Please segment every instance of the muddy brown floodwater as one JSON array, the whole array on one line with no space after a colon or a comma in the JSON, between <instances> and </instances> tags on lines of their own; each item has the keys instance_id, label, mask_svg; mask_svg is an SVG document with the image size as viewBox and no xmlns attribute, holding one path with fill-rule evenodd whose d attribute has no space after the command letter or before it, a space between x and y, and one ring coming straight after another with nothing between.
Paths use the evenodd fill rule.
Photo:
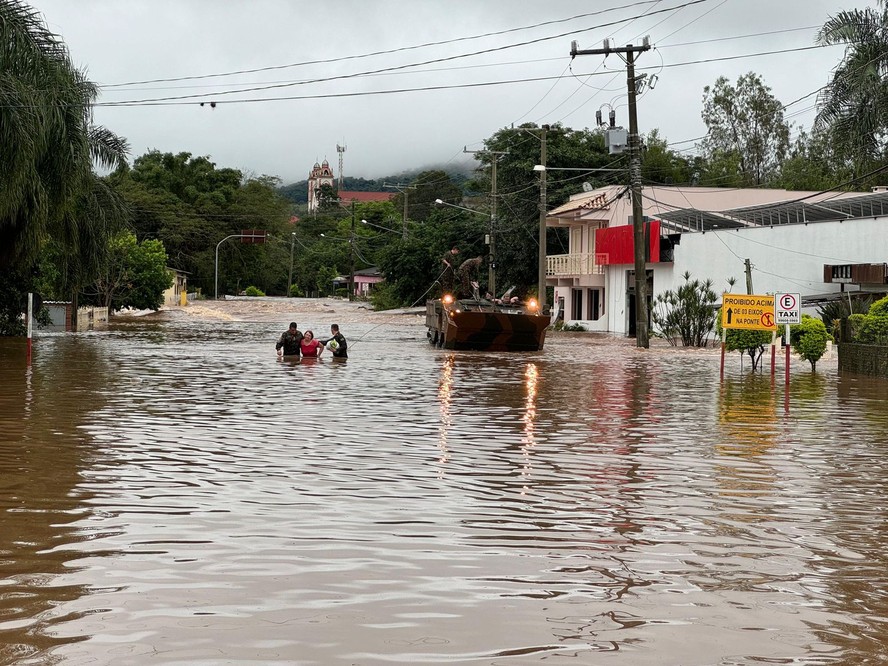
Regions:
<instances>
[{"instance_id":1,"label":"muddy brown floodwater","mask_svg":"<svg viewBox=\"0 0 888 666\"><path fill-rule=\"evenodd\" d=\"M635 349L629 340L586 334L551 334L543 352L531 354L453 353L428 346L419 317L376 314L318 302L199 305L150 317L123 319L106 332L40 335L28 368L21 340L0 339L0 664L212 664L551 663L652 665L873 664L888 661L888 468L888 382L837 373L835 358L823 360L814 375L803 361L793 361L790 414L784 414L782 382L740 373L738 356L731 357L722 385L715 350ZM321 333L337 319L351 344L349 361L278 362L272 344L291 318Z\"/></svg>"}]
</instances>

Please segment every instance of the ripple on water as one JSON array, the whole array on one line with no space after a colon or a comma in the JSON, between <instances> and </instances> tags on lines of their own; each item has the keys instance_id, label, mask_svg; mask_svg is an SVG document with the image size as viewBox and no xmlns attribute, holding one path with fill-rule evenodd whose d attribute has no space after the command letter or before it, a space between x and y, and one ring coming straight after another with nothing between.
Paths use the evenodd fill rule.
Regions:
<instances>
[{"instance_id":1,"label":"ripple on water","mask_svg":"<svg viewBox=\"0 0 888 666\"><path fill-rule=\"evenodd\" d=\"M130 325L102 334L45 337L29 371L11 346L0 346L0 573L0 662L45 663L53 659L136 663L253 660L265 663L531 663L554 657L588 664L597 652L623 653L627 664L861 663L882 658L886 610L885 502L886 388L877 381L838 375L828 364L814 376L801 362L793 367L790 414L783 414L782 387L733 367L720 385L716 352L656 349L641 353L617 338L552 335L543 354L451 353L422 344L423 330L414 324L349 324L350 360L276 361L272 347L281 325L225 322L222 326L173 321Z\"/></svg>"}]
</instances>

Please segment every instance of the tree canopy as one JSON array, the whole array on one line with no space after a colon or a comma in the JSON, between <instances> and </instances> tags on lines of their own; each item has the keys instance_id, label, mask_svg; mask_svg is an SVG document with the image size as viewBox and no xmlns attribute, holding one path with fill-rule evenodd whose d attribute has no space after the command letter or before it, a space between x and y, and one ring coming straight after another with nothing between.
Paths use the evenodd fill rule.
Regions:
<instances>
[{"instance_id":1,"label":"tree canopy","mask_svg":"<svg viewBox=\"0 0 888 666\"><path fill-rule=\"evenodd\" d=\"M783 106L774 96L758 74L751 72L739 77L735 86L725 76L719 77L713 86L704 87L702 117L707 127L707 135L702 143L707 159L711 162L730 160L736 162L744 186L760 185L775 177L787 152L789 143L789 126L784 119Z\"/></svg>"}]
</instances>

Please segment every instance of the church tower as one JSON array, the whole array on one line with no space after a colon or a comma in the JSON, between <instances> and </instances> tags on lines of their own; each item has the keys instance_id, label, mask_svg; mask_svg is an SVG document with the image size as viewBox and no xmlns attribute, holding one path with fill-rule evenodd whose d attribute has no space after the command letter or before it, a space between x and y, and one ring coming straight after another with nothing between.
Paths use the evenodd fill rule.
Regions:
<instances>
[{"instance_id":1,"label":"church tower","mask_svg":"<svg viewBox=\"0 0 888 666\"><path fill-rule=\"evenodd\" d=\"M309 213L315 213L319 207L318 194L322 185L329 185L334 188L334 174L326 158L321 164L315 163L309 175L308 182L308 209Z\"/></svg>"}]
</instances>

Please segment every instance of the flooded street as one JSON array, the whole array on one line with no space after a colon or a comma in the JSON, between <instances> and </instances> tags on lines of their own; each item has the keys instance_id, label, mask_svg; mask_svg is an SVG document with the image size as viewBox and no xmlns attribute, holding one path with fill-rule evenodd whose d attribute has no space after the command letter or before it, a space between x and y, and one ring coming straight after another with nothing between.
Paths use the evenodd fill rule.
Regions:
<instances>
[{"instance_id":1,"label":"flooded street","mask_svg":"<svg viewBox=\"0 0 888 666\"><path fill-rule=\"evenodd\" d=\"M350 343L347 363L327 357L299 364L275 359L274 343L291 317L264 317L251 321L199 319L175 313L117 323L110 331L39 337L28 369L22 340L0 339L0 664L202 664L555 663L644 665L865 664L888 661L888 468L888 382L837 374L834 356L817 366L794 360L789 416L784 414L782 379L742 374L735 354L721 386L715 350L634 349L631 341L591 335L552 334L541 353L516 355L444 351L427 345L421 318L409 316L334 318L326 313L299 315L298 322L323 336L336 320Z\"/></svg>"}]
</instances>

